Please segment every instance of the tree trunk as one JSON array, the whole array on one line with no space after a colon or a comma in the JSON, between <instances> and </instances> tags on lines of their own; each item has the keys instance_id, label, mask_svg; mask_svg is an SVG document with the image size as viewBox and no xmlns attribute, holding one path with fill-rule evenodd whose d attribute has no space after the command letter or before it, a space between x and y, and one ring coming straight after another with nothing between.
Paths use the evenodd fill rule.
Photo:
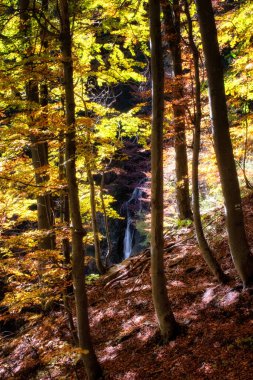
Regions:
<instances>
[{"instance_id":1,"label":"tree trunk","mask_svg":"<svg viewBox=\"0 0 253 380\"><path fill-rule=\"evenodd\" d=\"M194 117L194 137L193 146L192 169L192 193L193 215L195 231L200 251L210 270L217 279L222 283L226 282L226 277L209 246L204 234L201 218L199 196L199 181L198 177L199 157L201 133L201 87L199 69L199 52L194 42L192 26L192 22L189 10L188 0L184 0L185 9L188 25L188 33L190 48L192 52L194 68L195 82L195 101L196 111Z\"/></svg>"},{"instance_id":2,"label":"tree trunk","mask_svg":"<svg viewBox=\"0 0 253 380\"><path fill-rule=\"evenodd\" d=\"M162 338L165 343L177 334L177 325L172 311L167 293L163 259L163 247L164 243L163 238L163 123L164 101L163 95L164 89L164 76L161 35L160 12L160 4L155 0L149 0L150 12L150 28L151 50L152 95L152 124L151 147L151 174L152 178L151 183L151 265L152 293L154 305L160 328Z\"/></svg>"},{"instance_id":3,"label":"tree trunk","mask_svg":"<svg viewBox=\"0 0 253 380\"><path fill-rule=\"evenodd\" d=\"M184 90L182 78L183 73L182 68L182 61L180 43L181 36L180 33L180 12L178 0L173 0L173 7L168 0L162 0L161 2L163 11L165 32L169 45L170 55L171 53L173 71L172 73L174 80L172 92L172 105L174 117L175 145L176 183L176 196L179 218L182 219L188 219L192 217L190 202L189 187L188 168L187 151L185 129L185 108L182 103L184 95Z\"/></svg>"},{"instance_id":4,"label":"tree trunk","mask_svg":"<svg viewBox=\"0 0 253 380\"><path fill-rule=\"evenodd\" d=\"M52 199L50 193L45 193L45 194L37 196L38 229L44 232L44 236L39 241L39 249L55 249L55 237L52 231L54 220L52 208ZM40 133L36 134L31 133L31 145L32 161L35 172L35 179L36 185L40 186L45 185L49 178L48 174L46 172L48 165L48 144L45 140L45 136L40 137ZM31 25L28 12L30 3L30 0L19 0L20 17L21 25L21 29L24 36L24 49L30 46L29 35L31 32ZM32 112L32 107L39 104L39 95L38 84L35 80L31 79L26 84L26 94L27 100L30 104L29 106ZM29 67L31 74L33 70L32 63L28 63L25 64ZM43 167L45 169L45 173L40 172ZM32 119L30 122L32 128ZM42 97L43 101L46 99ZM44 96L45 94L45 88L44 90ZM32 118L31 114L29 118Z\"/></svg>"},{"instance_id":5,"label":"tree trunk","mask_svg":"<svg viewBox=\"0 0 253 380\"><path fill-rule=\"evenodd\" d=\"M70 216L72 224L72 248L73 264L72 268L75 296L78 331L79 345L82 351L81 356L87 373L88 379L93 380L101 378L102 374L102 370L97 360L93 347L90 334L88 315L87 295L86 295L84 271L84 259L82 239L83 235L83 231L78 193L78 188L76 176L76 165L75 156L76 152L75 131L75 105L74 96L73 73L72 50L72 46L69 15L68 0L58 0L58 8L61 28L60 39L64 72L64 83L66 103L66 121L67 125L66 140L66 175L69 193Z\"/></svg>"},{"instance_id":6,"label":"tree trunk","mask_svg":"<svg viewBox=\"0 0 253 380\"><path fill-rule=\"evenodd\" d=\"M70 222L69 204L68 197L68 193L66 189L62 189L60 193L60 219L61 223L65 222L68 227ZM65 158L64 135L62 131L59 134L58 138L59 144L59 152L58 156L59 162L59 180L64 181L66 178ZM63 110L64 108L64 102L63 104Z\"/></svg>"},{"instance_id":7,"label":"tree trunk","mask_svg":"<svg viewBox=\"0 0 253 380\"><path fill-rule=\"evenodd\" d=\"M102 274L106 273L106 269L103 264L101 258L101 251L100 247L99 234L97 221L96 216L96 206L95 191L94 182L88 159L86 159L86 161L87 175L90 187L90 204L91 208L92 226L94 240L95 256L95 260L98 271Z\"/></svg>"},{"instance_id":8,"label":"tree trunk","mask_svg":"<svg viewBox=\"0 0 253 380\"><path fill-rule=\"evenodd\" d=\"M227 112L224 82L223 68L218 44L217 33L212 5L211 0L201 1L203 0L196 0L197 9L203 46L209 87L209 98L215 150L220 175L223 194L225 202L226 220L231 254L236 268L245 286L253 282L253 258L250 253L245 231L239 184L237 174L232 145L229 132L229 124Z\"/></svg>"},{"instance_id":9,"label":"tree trunk","mask_svg":"<svg viewBox=\"0 0 253 380\"><path fill-rule=\"evenodd\" d=\"M52 202L52 198L50 193L46 194L37 196L37 205L38 225L38 229L45 232L45 234L40 240L38 245L40 249L55 249L55 235L52 230L54 223L53 209ZM32 147L31 145L32 158L33 166L35 170L35 180L37 185L46 185L46 182L48 182L49 178L48 174L41 174L41 167L48 168L48 146L47 142L41 141L36 136L32 135L31 137ZM28 101L31 94L27 93Z\"/></svg>"},{"instance_id":10,"label":"tree trunk","mask_svg":"<svg viewBox=\"0 0 253 380\"><path fill-rule=\"evenodd\" d=\"M107 247L107 252L105 260L105 264L107 268L108 268L110 260L112 253L112 244L110 236L109 223L106 208L105 204L103 191L104 183L104 173L103 171L102 175L100 187L100 196L101 204L103 212L105 228L106 233Z\"/></svg>"}]
</instances>

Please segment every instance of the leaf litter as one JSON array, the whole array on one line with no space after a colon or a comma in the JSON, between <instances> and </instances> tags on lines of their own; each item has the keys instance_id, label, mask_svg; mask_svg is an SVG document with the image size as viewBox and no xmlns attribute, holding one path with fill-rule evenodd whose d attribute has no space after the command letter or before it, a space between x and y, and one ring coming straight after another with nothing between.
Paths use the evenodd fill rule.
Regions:
<instances>
[{"instance_id":1,"label":"leaf litter","mask_svg":"<svg viewBox=\"0 0 253 380\"><path fill-rule=\"evenodd\" d=\"M104 368L106 380L183 380L203 380L207 379L218 380L251 380L253 376L253 306L251 289L243 290L230 258L227 240L224 237L224 224L221 239L216 239L212 247L223 268L230 278L229 283L224 286L217 283L208 270L198 250L194 238L186 239L183 244L171 244L168 236L164 246L170 247L165 255L165 270L167 278L168 291L176 318L182 327L181 332L175 340L165 345L159 343L157 322L154 313L152 302L149 251L147 250L138 256L128 259L91 284L87 285L88 290L90 323L94 346L99 360ZM25 312L21 315L10 315L9 318L27 318L27 323L21 325L13 335L5 336L2 329L0 337L0 380L37 379L41 380L54 379L86 379L85 374L79 359L78 350L74 349L67 316L60 301L58 306L53 306L50 311ZM250 246L253 250L253 196L249 196L244 201L245 218ZM73 306L73 317L75 321Z\"/></svg>"}]
</instances>

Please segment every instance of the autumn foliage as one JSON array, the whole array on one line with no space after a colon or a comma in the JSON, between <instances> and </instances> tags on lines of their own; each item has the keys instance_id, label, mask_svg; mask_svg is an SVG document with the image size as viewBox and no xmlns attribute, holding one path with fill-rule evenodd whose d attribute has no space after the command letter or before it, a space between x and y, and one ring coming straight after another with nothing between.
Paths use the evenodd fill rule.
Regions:
<instances>
[{"instance_id":1,"label":"autumn foliage","mask_svg":"<svg viewBox=\"0 0 253 380\"><path fill-rule=\"evenodd\" d=\"M106 378L111 379L240 379L251 380L252 374L251 289L243 290L242 282L250 287L251 266L237 272L229 254L226 215L219 171L220 167L210 109L210 77L205 65L207 59L203 34L199 26L200 11L193 0L161 1L160 11L162 60L158 74L164 72L159 110L164 106L160 143L163 171L162 213L159 220L151 225L151 209L159 200L151 194L151 184L159 177L150 166L150 155L155 143L150 137L154 118L154 90L155 54L151 69L152 47L149 42L150 0L76 1L58 1L0 0L0 328L0 379L68 379L99 378L102 371L93 377L87 370L87 356L94 350ZM228 134L231 138L236 175L242 196L250 264L252 247L253 129L253 87L252 0L240 1L212 1L225 89L228 123ZM176 340L162 346L151 295L150 243L157 231L164 245L159 261L162 269L164 253L164 290L169 292L171 311L177 332L170 337ZM198 191L199 222L205 239L220 266L218 279L227 284L221 285L213 278L199 253L199 239L195 239L196 209L192 212L196 187ZM80 289L81 301L86 286L88 301L86 324L89 319L92 342L89 348L81 344L76 275L80 267L82 284ZM122 262L127 213L126 208L135 188L141 189L138 207L133 200L130 206L131 228L135 231L130 244L138 246L132 257ZM196 129L199 134L199 150L196 155ZM197 176L192 176L193 162L197 165ZM69 35L67 40L65 26L68 17ZM81 262L72 268L77 254ZM72 82L71 97L67 86ZM231 358L241 357L237 364Z\"/></svg>"}]
</instances>

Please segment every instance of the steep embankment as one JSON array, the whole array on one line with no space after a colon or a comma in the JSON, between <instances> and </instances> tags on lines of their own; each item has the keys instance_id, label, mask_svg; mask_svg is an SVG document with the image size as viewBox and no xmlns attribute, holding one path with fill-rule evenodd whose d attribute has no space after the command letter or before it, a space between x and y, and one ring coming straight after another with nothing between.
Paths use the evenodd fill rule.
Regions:
<instances>
[{"instance_id":1,"label":"steep embankment","mask_svg":"<svg viewBox=\"0 0 253 380\"><path fill-rule=\"evenodd\" d=\"M228 249L223 217L216 212L216 219L209 227L209 232L216 255L231 280L226 286L219 285L209 273L200 255L191 231L185 231L185 235L176 236L166 241L165 256L165 268L168 281L168 290L176 317L182 328L181 334L172 342L164 346L159 345L157 337L157 325L153 309L151 296L149 256L148 250L139 256L127 260L92 285L88 285L89 293L91 327L96 351L106 374L106 378L112 380L139 380L143 379L176 380L202 380L206 379L249 380L253 379L253 304L251 290L243 291L232 264ZM77 359L78 354L70 348L71 338L67 316L60 303L43 312L31 313L29 321L12 336L2 336L0 371L0 379L81 379L83 372ZM250 245L253 249L253 195L243 201ZM24 312L23 319L28 317Z\"/></svg>"}]
</instances>

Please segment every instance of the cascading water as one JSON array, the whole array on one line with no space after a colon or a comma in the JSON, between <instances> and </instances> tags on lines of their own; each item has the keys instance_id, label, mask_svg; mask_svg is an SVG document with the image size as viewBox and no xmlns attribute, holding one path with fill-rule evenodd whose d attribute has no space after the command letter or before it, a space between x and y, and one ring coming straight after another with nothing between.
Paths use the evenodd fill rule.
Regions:
<instances>
[{"instance_id":1,"label":"cascading water","mask_svg":"<svg viewBox=\"0 0 253 380\"><path fill-rule=\"evenodd\" d=\"M133 240L135 232L135 229L131 215L133 211L131 213L131 209L134 209L134 213L143 211L142 210L142 206L141 199L143 193L143 189L139 187L137 187L136 187L133 192L129 200L125 203L126 215L127 223L124 237L123 254L124 259L128 258L131 254L132 252ZM140 186L143 181L138 185L139 186Z\"/></svg>"},{"instance_id":2,"label":"cascading water","mask_svg":"<svg viewBox=\"0 0 253 380\"><path fill-rule=\"evenodd\" d=\"M127 218L127 226L125 231L124 242L124 246L123 251L124 255L124 259L128 258L131 255L133 238L134 234L134 230L132 226L132 221L130 217L128 215Z\"/></svg>"}]
</instances>

